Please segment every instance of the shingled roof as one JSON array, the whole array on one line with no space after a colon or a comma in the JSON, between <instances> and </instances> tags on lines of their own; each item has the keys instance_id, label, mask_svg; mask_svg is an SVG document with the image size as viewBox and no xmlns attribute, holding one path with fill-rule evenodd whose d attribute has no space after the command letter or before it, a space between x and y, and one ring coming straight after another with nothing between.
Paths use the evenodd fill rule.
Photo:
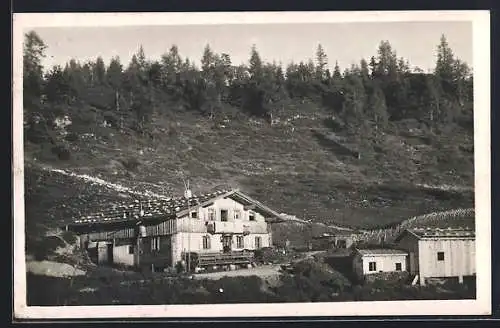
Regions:
<instances>
[{"instance_id":1,"label":"shingled roof","mask_svg":"<svg viewBox=\"0 0 500 328\"><path fill-rule=\"evenodd\" d=\"M131 202L127 202L123 201L109 204L106 208L74 219L70 226L124 222L135 220L145 220L160 219L185 215L190 208L194 209L200 206L205 206L219 198L230 197L246 204L254 204L256 211L263 212L279 221L282 220L281 216L276 212L237 190L222 190L198 195L194 195L190 198L180 197L165 199L154 199L143 201L135 200Z\"/></svg>"},{"instance_id":2,"label":"shingled roof","mask_svg":"<svg viewBox=\"0 0 500 328\"><path fill-rule=\"evenodd\" d=\"M466 237L469 238L475 238L475 231L470 229L458 228L452 228L444 229L436 228L432 229L424 228L413 228L408 231L413 234L419 238L462 238Z\"/></svg>"},{"instance_id":3,"label":"shingled roof","mask_svg":"<svg viewBox=\"0 0 500 328\"><path fill-rule=\"evenodd\" d=\"M465 238L470 239L475 239L475 232L473 229L465 228L449 228L445 229L437 228L412 228L406 230L400 235L396 238L396 242L400 240L404 235L408 234L412 235L418 239L461 239Z\"/></svg>"},{"instance_id":4,"label":"shingled roof","mask_svg":"<svg viewBox=\"0 0 500 328\"><path fill-rule=\"evenodd\" d=\"M394 255L408 255L408 253L404 251L396 249L382 248L378 248L380 249L356 249L357 252L363 256L375 256Z\"/></svg>"}]
</instances>

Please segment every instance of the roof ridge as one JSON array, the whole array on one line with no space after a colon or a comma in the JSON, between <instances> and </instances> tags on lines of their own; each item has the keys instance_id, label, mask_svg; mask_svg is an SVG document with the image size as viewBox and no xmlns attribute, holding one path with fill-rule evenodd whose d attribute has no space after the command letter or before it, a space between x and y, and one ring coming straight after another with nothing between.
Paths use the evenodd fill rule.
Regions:
<instances>
[{"instance_id":1,"label":"roof ridge","mask_svg":"<svg viewBox=\"0 0 500 328\"><path fill-rule=\"evenodd\" d=\"M411 227L413 228L409 228L406 230L415 231L471 231L475 230L473 228L465 227L460 227L456 228L450 227L446 228L432 227Z\"/></svg>"},{"instance_id":2,"label":"roof ridge","mask_svg":"<svg viewBox=\"0 0 500 328\"><path fill-rule=\"evenodd\" d=\"M143 217L149 218L155 216L175 213L181 211L184 206L196 206L196 202L199 204L228 193L234 191L234 189L224 189L210 192L193 195L189 199L183 196L166 198L163 199L159 198L135 199L124 201L120 201L106 205L102 204L99 208L94 208L85 215L81 214L79 217L72 220L75 224L108 221L114 221L132 219L139 219Z\"/></svg>"}]
</instances>

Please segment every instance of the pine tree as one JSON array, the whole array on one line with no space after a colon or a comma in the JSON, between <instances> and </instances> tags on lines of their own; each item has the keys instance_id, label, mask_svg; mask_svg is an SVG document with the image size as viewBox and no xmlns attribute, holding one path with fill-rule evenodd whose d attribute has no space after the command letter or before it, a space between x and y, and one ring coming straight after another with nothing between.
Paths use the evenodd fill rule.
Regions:
<instances>
[{"instance_id":1,"label":"pine tree","mask_svg":"<svg viewBox=\"0 0 500 328\"><path fill-rule=\"evenodd\" d=\"M375 124L375 129L377 130L385 128L388 120L388 115L385 97L384 93L378 85L375 85L370 95L368 103L371 118Z\"/></svg>"},{"instance_id":2,"label":"pine tree","mask_svg":"<svg viewBox=\"0 0 500 328\"><path fill-rule=\"evenodd\" d=\"M86 87L81 65L72 58L66 65L63 71L64 77L68 84L69 90L69 96L72 101L74 101L82 96Z\"/></svg>"},{"instance_id":3,"label":"pine tree","mask_svg":"<svg viewBox=\"0 0 500 328\"><path fill-rule=\"evenodd\" d=\"M253 45L251 49L251 53L249 63L249 71L251 79L255 81L260 82L262 78L262 71L263 65L262 60L259 54L255 45Z\"/></svg>"},{"instance_id":4,"label":"pine tree","mask_svg":"<svg viewBox=\"0 0 500 328\"><path fill-rule=\"evenodd\" d=\"M336 62L334 67L334 71L332 77L335 80L341 80L342 78L342 74L340 70L340 68L337 61Z\"/></svg>"},{"instance_id":5,"label":"pine tree","mask_svg":"<svg viewBox=\"0 0 500 328\"><path fill-rule=\"evenodd\" d=\"M36 32L30 31L24 35L23 54L23 100L24 106L28 109L37 109L40 104L44 82L42 61L45 57L45 50L48 48L44 42Z\"/></svg>"},{"instance_id":6,"label":"pine tree","mask_svg":"<svg viewBox=\"0 0 500 328\"><path fill-rule=\"evenodd\" d=\"M70 93L70 89L68 81L67 76L64 72L63 68L59 65L55 65L46 75L46 83L45 92L48 102L60 104L66 103Z\"/></svg>"},{"instance_id":7,"label":"pine tree","mask_svg":"<svg viewBox=\"0 0 500 328\"><path fill-rule=\"evenodd\" d=\"M201 61L201 66L202 72L207 76L205 77L209 78L211 70L213 69L215 62L215 57L214 53L210 47L211 46L207 44L204 49L203 55Z\"/></svg>"},{"instance_id":8,"label":"pine tree","mask_svg":"<svg viewBox=\"0 0 500 328\"><path fill-rule=\"evenodd\" d=\"M106 67L106 66L101 56L98 56L92 68L92 73L94 80L97 84L101 84L105 83Z\"/></svg>"},{"instance_id":9,"label":"pine tree","mask_svg":"<svg viewBox=\"0 0 500 328\"><path fill-rule=\"evenodd\" d=\"M349 72L346 77L347 81L346 88L345 99L343 109L343 116L347 123L355 130L359 127L360 121L363 121L365 102L366 104L366 92L361 79L356 73Z\"/></svg>"},{"instance_id":10,"label":"pine tree","mask_svg":"<svg viewBox=\"0 0 500 328\"><path fill-rule=\"evenodd\" d=\"M378 64L375 57L373 56L371 56L369 64L370 69L371 73L371 77L374 78L380 77L379 76L377 71L378 65Z\"/></svg>"},{"instance_id":11,"label":"pine tree","mask_svg":"<svg viewBox=\"0 0 500 328\"><path fill-rule=\"evenodd\" d=\"M449 81L453 81L454 72L454 68L455 62L454 55L452 50L449 46L448 42L444 34L441 36L440 43L437 49L437 59L436 63L435 72L436 76L442 80Z\"/></svg>"},{"instance_id":12,"label":"pine tree","mask_svg":"<svg viewBox=\"0 0 500 328\"><path fill-rule=\"evenodd\" d=\"M109 85L116 91L120 90L122 86L123 72L123 67L120 61L119 57L113 57L110 62L110 63L106 72L106 80Z\"/></svg>"},{"instance_id":13,"label":"pine tree","mask_svg":"<svg viewBox=\"0 0 500 328\"><path fill-rule=\"evenodd\" d=\"M144 71L145 70L147 69L147 63L148 65L146 58L143 46L141 44L140 46L137 53L137 62L140 69Z\"/></svg>"},{"instance_id":14,"label":"pine tree","mask_svg":"<svg viewBox=\"0 0 500 328\"><path fill-rule=\"evenodd\" d=\"M370 74L368 62L364 59L363 58L360 62L360 74L364 84L367 85L370 78Z\"/></svg>"},{"instance_id":15,"label":"pine tree","mask_svg":"<svg viewBox=\"0 0 500 328\"><path fill-rule=\"evenodd\" d=\"M328 58L321 44L318 44L316 52L316 78L321 81L325 79L326 77L326 68L328 65Z\"/></svg>"},{"instance_id":16,"label":"pine tree","mask_svg":"<svg viewBox=\"0 0 500 328\"><path fill-rule=\"evenodd\" d=\"M396 52L392 48L391 44L385 40L380 43L377 53L378 53L377 63L375 67L375 71L377 76L382 76L394 78L397 74L398 70Z\"/></svg>"}]
</instances>

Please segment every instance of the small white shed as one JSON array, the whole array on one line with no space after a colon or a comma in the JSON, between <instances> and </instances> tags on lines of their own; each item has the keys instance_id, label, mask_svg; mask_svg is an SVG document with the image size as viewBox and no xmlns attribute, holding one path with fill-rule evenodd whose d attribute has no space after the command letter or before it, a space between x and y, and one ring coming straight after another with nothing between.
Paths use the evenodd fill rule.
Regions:
<instances>
[{"instance_id":1,"label":"small white shed","mask_svg":"<svg viewBox=\"0 0 500 328\"><path fill-rule=\"evenodd\" d=\"M355 249L353 255L353 271L357 277L361 278L366 275L382 272L391 272L406 271L406 265L408 253L404 251L395 249L382 249Z\"/></svg>"},{"instance_id":2,"label":"small white shed","mask_svg":"<svg viewBox=\"0 0 500 328\"><path fill-rule=\"evenodd\" d=\"M459 282L463 282L464 276L474 276L476 272L475 239L475 231L470 229L464 229L460 228L456 229L419 228L405 230L395 241L400 248L408 251L409 255L409 263L408 270L410 274L419 276L420 285L425 285L427 278L441 278L458 277Z\"/></svg>"}]
</instances>

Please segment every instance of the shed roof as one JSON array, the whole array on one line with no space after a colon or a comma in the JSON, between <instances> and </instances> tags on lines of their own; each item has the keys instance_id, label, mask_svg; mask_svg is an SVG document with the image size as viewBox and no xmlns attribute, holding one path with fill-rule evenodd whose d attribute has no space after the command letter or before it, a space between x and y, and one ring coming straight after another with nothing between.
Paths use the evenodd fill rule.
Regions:
<instances>
[{"instance_id":1,"label":"shed roof","mask_svg":"<svg viewBox=\"0 0 500 328\"><path fill-rule=\"evenodd\" d=\"M375 256L394 255L407 255L408 253L404 251L396 249L382 248L378 248L380 249L356 249L357 252L363 256Z\"/></svg>"},{"instance_id":2,"label":"shed roof","mask_svg":"<svg viewBox=\"0 0 500 328\"><path fill-rule=\"evenodd\" d=\"M255 211L260 212L277 221L283 220L279 214L271 209L237 190L222 190L216 192L194 195L190 198L180 197L165 199L153 199L146 201L140 201L112 203L100 211L95 211L79 218L75 218L70 226L99 224L146 220L166 218L174 216L178 217L187 214L190 207L194 209L200 206L207 206L216 199L228 197L233 199L245 205L255 205Z\"/></svg>"},{"instance_id":3,"label":"shed roof","mask_svg":"<svg viewBox=\"0 0 500 328\"><path fill-rule=\"evenodd\" d=\"M453 238L462 239L460 238L475 239L475 231L471 229L463 228L450 228L446 229L434 228L412 228L412 229L405 230L419 239L448 239Z\"/></svg>"}]
</instances>

